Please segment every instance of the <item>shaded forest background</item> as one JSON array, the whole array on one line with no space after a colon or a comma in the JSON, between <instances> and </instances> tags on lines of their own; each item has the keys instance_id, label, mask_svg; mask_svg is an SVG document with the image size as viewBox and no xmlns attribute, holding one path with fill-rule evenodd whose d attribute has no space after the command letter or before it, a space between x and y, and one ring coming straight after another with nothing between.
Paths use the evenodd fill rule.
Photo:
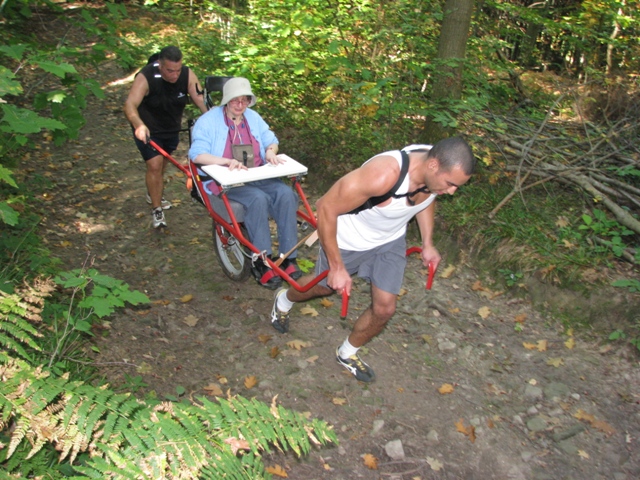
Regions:
<instances>
[{"instance_id":1,"label":"shaded forest background","mask_svg":"<svg viewBox=\"0 0 640 480\"><path fill-rule=\"evenodd\" d=\"M475 254L495 283L526 296L526 278L575 290L585 295L602 288L622 289L636 305L640 289L640 121L639 69L640 65L640 1L632 0L522 2L457 0L435 1L206 1L84 2L3 0L0 4L0 276L3 306L0 329L3 362L15 355L34 365L48 364L57 376L73 369L62 359L47 358L35 339L55 314L73 303L68 287L91 298L89 284L96 284L96 274L77 273L77 284L68 277L58 277L58 289L35 288L55 306L41 314L45 326L31 326L22 283L43 275L59 275L58 264L38 238L38 185L52 182L25 168L42 139L58 146L79 135L87 102L103 98L100 67L111 61L132 75L150 55L169 43L178 45L201 80L208 75L241 76L249 78L259 98L258 110L270 122L286 152L308 166L318 192L377 152L419 142L432 143L449 135L462 135L469 141L480 161L479 173L456 197L439 202L439 235ZM575 312L565 311L566 321L588 326L613 340L629 342L640 350L640 319L636 309L627 306L615 327L598 325L602 311L576 319ZM99 299L110 309L145 300L107 282L112 295ZM88 317L68 319L78 339L87 334L97 304L87 303ZM63 22L68 32L84 32L81 45L64 36L49 37L47 22ZM154 22L135 14L152 11ZM20 296L7 308L8 295ZM448 252L452 261L458 248Z\"/></svg>"}]
</instances>

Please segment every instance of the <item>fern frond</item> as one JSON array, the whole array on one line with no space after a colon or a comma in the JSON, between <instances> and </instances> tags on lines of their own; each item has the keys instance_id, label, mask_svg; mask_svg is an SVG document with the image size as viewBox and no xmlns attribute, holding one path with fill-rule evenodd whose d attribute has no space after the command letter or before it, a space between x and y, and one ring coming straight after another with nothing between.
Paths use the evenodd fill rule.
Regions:
<instances>
[{"instance_id":1,"label":"fern frond","mask_svg":"<svg viewBox=\"0 0 640 480\"><path fill-rule=\"evenodd\" d=\"M60 461L74 462L81 452L89 454L83 465L73 467L88 478L183 479L203 478L256 479L266 477L260 454L271 449L292 450L298 455L309 451L311 443L335 441L335 436L329 426L319 421L309 422L300 414L276 405L267 405L255 399L249 400L238 396L213 402L198 398L199 404L170 403L146 404L127 395L117 394L105 387L95 387L48 374L41 369L31 367L22 360L11 358L0 366L0 409L4 427L10 420L14 426L7 451L8 459L27 438L31 448L29 455L34 456L48 442L60 452Z\"/></svg>"},{"instance_id":2,"label":"fern frond","mask_svg":"<svg viewBox=\"0 0 640 480\"><path fill-rule=\"evenodd\" d=\"M6 335L0 333L0 346L9 351L12 351L20 356L26 360L30 360L31 358L22 345L15 339Z\"/></svg>"}]
</instances>

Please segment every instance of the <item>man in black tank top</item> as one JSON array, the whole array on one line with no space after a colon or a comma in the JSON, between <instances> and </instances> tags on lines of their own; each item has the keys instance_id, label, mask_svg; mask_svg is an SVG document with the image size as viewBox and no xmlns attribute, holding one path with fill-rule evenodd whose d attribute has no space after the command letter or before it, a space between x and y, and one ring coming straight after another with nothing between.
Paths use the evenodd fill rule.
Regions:
<instances>
[{"instance_id":1,"label":"man in black tank top","mask_svg":"<svg viewBox=\"0 0 640 480\"><path fill-rule=\"evenodd\" d=\"M190 98L203 114L207 110L197 77L190 68L182 65L182 53L176 46L169 46L162 49L156 61L150 61L136 76L124 106L124 112L132 128L135 142L146 164L147 201L152 207L152 220L154 228L167 227L163 211L172 205L163 198L163 174L168 161L149 145L149 140L153 140L170 155L178 146L183 111Z\"/></svg>"}]
</instances>

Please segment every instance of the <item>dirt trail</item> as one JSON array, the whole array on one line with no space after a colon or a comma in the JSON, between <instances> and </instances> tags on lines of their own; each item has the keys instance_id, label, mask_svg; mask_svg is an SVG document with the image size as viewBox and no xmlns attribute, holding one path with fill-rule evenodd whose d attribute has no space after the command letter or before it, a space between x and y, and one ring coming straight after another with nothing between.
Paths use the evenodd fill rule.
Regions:
<instances>
[{"instance_id":1,"label":"dirt trail","mask_svg":"<svg viewBox=\"0 0 640 480\"><path fill-rule=\"evenodd\" d=\"M165 194L175 205L167 213L168 229L162 233L150 229L150 211L145 201L144 167L133 144L121 109L129 84L107 88L107 100L93 103L79 141L59 149L43 145L43 155L33 161L33 168L58 181L44 201L42 231L51 250L70 268L79 268L89 255L95 268L147 293L154 303L139 309L126 308L96 333L104 373L114 385L139 375L148 386L138 393L156 392L157 396L176 395L176 387L184 387L189 395L206 395L213 383L232 393L269 401L276 395L283 405L325 420L335 426L341 445L316 451L300 460L290 455L266 455L265 464L284 466L290 479L612 479L619 480L640 478L640 373L637 356L629 349L596 344L577 333L570 337L559 322L535 312L528 301L493 292L491 285L482 285L472 265L462 261L448 278L437 277L431 292L424 292L426 273L416 258L411 258L397 312L386 330L363 350L363 358L375 369L378 379L371 385L359 384L335 363L334 352L369 299L368 286L357 282L346 321L339 320L339 297L332 297L333 305L326 308L318 301L308 303L319 315L302 315L300 305L293 310L290 334L280 336L267 322L274 293L258 286L252 279L239 285L228 281L217 264L211 241L211 222L202 207L192 204L179 171L171 169ZM378 470L367 468L362 457L367 453L378 459ZM248 376L255 376L258 384L248 390L243 383ZM302 249L302 256L314 260L315 249ZM175 157L185 159L186 137ZM294 339L305 343L299 350L286 344ZM443 383L454 387L451 393L438 392ZM186 295L194 295L189 303L180 301ZM272 358L274 346L281 352Z\"/></svg>"}]
</instances>

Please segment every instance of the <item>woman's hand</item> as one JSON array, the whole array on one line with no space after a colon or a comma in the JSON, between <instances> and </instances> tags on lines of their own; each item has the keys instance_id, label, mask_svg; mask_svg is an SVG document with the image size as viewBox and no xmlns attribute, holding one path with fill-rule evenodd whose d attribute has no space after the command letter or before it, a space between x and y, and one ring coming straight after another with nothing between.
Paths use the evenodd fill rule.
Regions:
<instances>
[{"instance_id":1,"label":"woman's hand","mask_svg":"<svg viewBox=\"0 0 640 480\"><path fill-rule=\"evenodd\" d=\"M234 170L248 170L248 168L240 162L234 159L229 159L229 163L228 164L229 170L233 171Z\"/></svg>"},{"instance_id":2,"label":"woman's hand","mask_svg":"<svg viewBox=\"0 0 640 480\"><path fill-rule=\"evenodd\" d=\"M271 164L274 165L285 163L285 160L281 158L278 158L274 150L270 148L268 148L265 154L265 158L266 162Z\"/></svg>"}]
</instances>

